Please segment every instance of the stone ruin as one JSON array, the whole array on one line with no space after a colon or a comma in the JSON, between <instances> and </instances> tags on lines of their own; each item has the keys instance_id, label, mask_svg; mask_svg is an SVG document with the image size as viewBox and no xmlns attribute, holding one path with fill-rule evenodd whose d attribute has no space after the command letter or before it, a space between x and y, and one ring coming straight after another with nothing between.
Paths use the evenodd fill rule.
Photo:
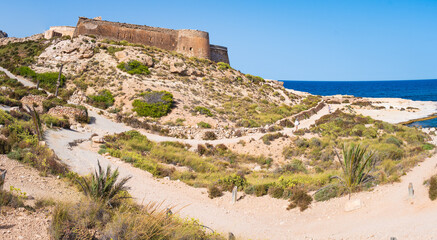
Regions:
<instances>
[{"instance_id":1,"label":"stone ruin","mask_svg":"<svg viewBox=\"0 0 437 240\"><path fill-rule=\"evenodd\" d=\"M46 39L54 37L60 37L65 36L76 37L82 35L92 36L98 39L108 39L118 41L126 41L132 43L152 46L171 51L175 51L189 57L195 57L209 59L216 62L222 62L229 63L228 51L226 47L210 44L209 39L209 33L203 31L187 29L177 30L139 25L107 21L101 20L101 17L91 19L80 16L76 27L62 26L56 26L52 27L43 34Z\"/></svg>"}]
</instances>

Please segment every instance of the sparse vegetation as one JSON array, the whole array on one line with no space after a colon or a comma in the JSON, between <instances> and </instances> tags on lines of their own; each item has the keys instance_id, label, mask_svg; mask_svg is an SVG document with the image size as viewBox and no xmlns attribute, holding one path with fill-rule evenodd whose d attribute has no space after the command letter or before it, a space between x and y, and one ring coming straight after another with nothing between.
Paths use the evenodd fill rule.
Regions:
<instances>
[{"instance_id":1,"label":"sparse vegetation","mask_svg":"<svg viewBox=\"0 0 437 240\"><path fill-rule=\"evenodd\" d=\"M88 103L93 106L99 108L103 109L107 109L108 107L113 106L115 100L112 93L109 90L105 89L103 90L102 90L96 95L92 95L88 96Z\"/></svg>"},{"instance_id":2,"label":"sparse vegetation","mask_svg":"<svg viewBox=\"0 0 437 240\"><path fill-rule=\"evenodd\" d=\"M212 126L208 123L202 121L196 124L201 128L211 128Z\"/></svg>"},{"instance_id":3,"label":"sparse vegetation","mask_svg":"<svg viewBox=\"0 0 437 240\"><path fill-rule=\"evenodd\" d=\"M363 147L359 145L351 145L347 147L345 145L343 148L343 159L339 159L343 172L343 176L339 178L341 182L348 190L350 194L363 184L372 180L373 177L369 174L375 167L374 153L368 151L366 147Z\"/></svg>"},{"instance_id":4,"label":"sparse vegetation","mask_svg":"<svg viewBox=\"0 0 437 240\"><path fill-rule=\"evenodd\" d=\"M133 110L140 116L146 116L158 118L166 115L170 112L173 102L173 96L171 93L164 91L150 91L140 95L141 99L135 99L133 103L132 102Z\"/></svg>"},{"instance_id":5,"label":"sparse vegetation","mask_svg":"<svg viewBox=\"0 0 437 240\"><path fill-rule=\"evenodd\" d=\"M150 74L150 71L147 66L138 61L134 60L132 60L127 63L123 62L116 66L119 68L119 69L132 75L137 75L135 74L142 75L146 75Z\"/></svg>"},{"instance_id":6,"label":"sparse vegetation","mask_svg":"<svg viewBox=\"0 0 437 240\"><path fill-rule=\"evenodd\" d=\"M125 185L131 177L127 177L122 179L117 183L119 175L118 168L114 172L108 164L106 170L103 169L98 161L98 168L89 180L83 177L80 179L79 183L82 188L83 192L86 196L91 198L95 201L101 202L105 204L110 204L119 199L115 198L123 191L129 190Z\"/></svg>"},{"instance_id":7,"label":"sparse vegetation","mask_svg":"<svg viewBox=\"0 0 437 240\"><path fill-rule=\"evenodd\" d=\"M294 188L291 192L291 196L289 200L290 202L289 207L288 205L287 210L293 209L294 208L299 207L299 208L301 212L307 209L310 205L313 199L312 198L312 197L303 190L298 188Z\"/></svg>"},{"instance_id":8,"label":"sparse vegetation","mask_svg":"<svg viewBox=\"0 0 437 240\"><path fill-rule=\"evenodd\" d=\"M433 202L436 198L437 200L437 175L433 175L429 180L429 188L428 195L429 193L429 197Z\"/></svg>"},{"instance_id":9,"label":"sparse vegetation","mask_svg":"<svg viewBox=\"0 0 437 240\"><path fill-rule=\"evenodd\" d=\"M210 117L214 116L213 115L209 109L205 107L200 106L196 106L195 108L194 106L193 112L203 115L205 115Z\"/></svg>"}]
</instances>

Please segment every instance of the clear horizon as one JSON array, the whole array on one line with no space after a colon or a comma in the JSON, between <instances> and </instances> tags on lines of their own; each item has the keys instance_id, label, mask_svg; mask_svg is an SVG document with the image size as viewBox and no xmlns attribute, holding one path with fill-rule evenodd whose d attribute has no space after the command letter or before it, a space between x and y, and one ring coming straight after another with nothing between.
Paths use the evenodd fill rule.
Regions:
<instances>
[{"instance_id":1,"label":"clear horizon","mask_svg":"<svg viewBox=\"0 0 437 240\"><path fill-rule=\"evenodd\" d=\"M306 1L276 1L267 3L260 1L222 1L218 3L206 1L167 1L153 2L131 1L127 4L121 4L117 1L85 1L81 0L68 2L42 1L26 1L9 1L2 3L2 13L0 17L0 28L11 36L22 37L43 32L51 26L66 25L75 26L79 16L92 17L101 16L105 20L176 29L197 29L209 32L211 43L228 47L231 65L242 72L261 76L268 79L297 79L305 81L358 81L437 79L437 49L436 45L437 35L437 1L428 0L410 1L399 0L337 1L328 0Z\"/></svg>"}]
</instances>

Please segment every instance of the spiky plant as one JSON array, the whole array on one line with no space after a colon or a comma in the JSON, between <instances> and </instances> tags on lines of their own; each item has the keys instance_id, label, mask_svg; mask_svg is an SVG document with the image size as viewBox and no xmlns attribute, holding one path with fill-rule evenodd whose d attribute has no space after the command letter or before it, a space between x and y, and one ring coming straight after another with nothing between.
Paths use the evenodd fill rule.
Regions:
<instances>
[{"instance_id":1,"label":"spiky plant","mask_svg":"<svg viewBox=\"0 0 437 240\"><path fill-rule=\"evenodd\" d=\"M127 182L131 179L131 176L123 178L117 184L117 180L119 176L119 172L117 168L114 172L108 164L105 172L104 168L103 170L98 160L98 171L96 170L90 179L83 177L77 181L83 190L84 194L88 197L93 199L99 201L106 203L110 205L115 200L115 198L119 192L129 190L129 187L125 186Z\"/></svg>"},{"instance_id":2,"label":"spiky plant","mask_svg":"<svg viewBox=\"0 0 437 240\"><path fill-rule=\"evenodd\" d=\"M39 141L43 140L42 139L42 126L40 118L38 113L33 106L32 109L28 108L28 110L31 114L32 120L34 124L36 133Z\"/></svg>"},{"instance_id":3,"label":"spiky plant","mask_svg":"<svg viewBox=\"0 0 437 240\"><path fill-rule=\"evenodd\" d=\"M337 155L343 171L343 177L335 176L333 177L339 179L342 184L348 189L349 193L349 199L352 192L358 187L372 179L370 173L374 168L375 163L374 156L374 152L368 151L367 147L363 147L360 145L356 145L352 144L347 147L344 144L343 149L343 159L341 159L337 152Z\"/></svg>"}]
</instances>

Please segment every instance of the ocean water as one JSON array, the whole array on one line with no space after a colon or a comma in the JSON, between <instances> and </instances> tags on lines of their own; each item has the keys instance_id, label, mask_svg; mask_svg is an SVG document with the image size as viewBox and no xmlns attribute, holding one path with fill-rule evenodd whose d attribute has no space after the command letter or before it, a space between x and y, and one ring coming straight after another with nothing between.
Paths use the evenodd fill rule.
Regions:
<instances>
[{"instance_id":1,"label":"ocean water","mask_svg":"<svg viewBox=\"0 0 437 240\"><path fill-rule=\"evenodd\" d=\"M358 97L376 97L399 98L426 101L437 101L437 79L431 80L413 80L391 81L292 81L284 80L284 87L290 89L311 93L312 94L326 96L338 94L347 95L352 95ZM437 127L437 119L427 120L428 121L417 122L411 125L419 125L425 127Z\"/></svg>"}]
</instances>

